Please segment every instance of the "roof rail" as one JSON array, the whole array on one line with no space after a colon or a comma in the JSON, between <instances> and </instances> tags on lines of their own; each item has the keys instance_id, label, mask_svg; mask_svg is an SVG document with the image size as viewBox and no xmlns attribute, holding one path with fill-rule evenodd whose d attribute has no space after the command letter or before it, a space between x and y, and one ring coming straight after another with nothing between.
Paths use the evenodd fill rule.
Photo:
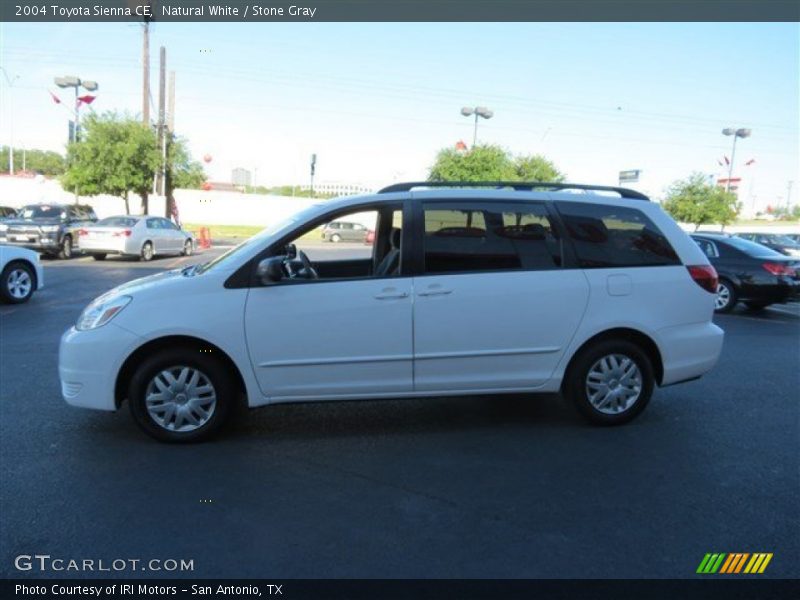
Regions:
<instances>
[{"instance_id":1,"label":"roof rail","mask_svg":"<svg viewBox=\"0 0 800 600\"><path fill-rule=\"evenodd\" d=\"M476 182L414 182L396 183L380 189L378 193L386 193L410 191L414 188L424 187L433 188L509 188L519 191L548 190L553 191L581 190L588 191L601 191L618 193L622 198L649 201L649 197L642 193L628 188L611 186L578 184L558 182L506 182L502 181Z\"/></svg>"}]
</instances>

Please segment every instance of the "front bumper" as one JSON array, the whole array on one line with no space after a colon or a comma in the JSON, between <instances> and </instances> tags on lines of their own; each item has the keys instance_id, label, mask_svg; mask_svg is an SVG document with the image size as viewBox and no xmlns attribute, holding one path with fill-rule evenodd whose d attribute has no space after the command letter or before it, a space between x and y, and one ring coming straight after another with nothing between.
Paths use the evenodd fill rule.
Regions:
<instances>
[{"instance_id":1,"label":"front bumper","mask_svg":"<svg viewBox=\"0 0 800 600\"><path fill-rule=\"evenodd\" d=\"M126 357L142 342L142 338L110 322L96 329L87 331L79 331L72 327L62 335L59 350L59 376L63 398L69 404L80 407L111 411L116 410L115 389L117 375Z\"/></svg>"},{"instance_id":2,"label":"front bumper","mask_svg":"<svg viewBox=\"0 0 800 600\"><path fill-rule=\"evenodd\" d=\"M22 235L12 234L3 234L0 238L0 243L12 246L22 247L41 252L52 252L58 250L60 246L57 232L51 235L43 234L26 234Z\"/></svg>"}]
</instances>

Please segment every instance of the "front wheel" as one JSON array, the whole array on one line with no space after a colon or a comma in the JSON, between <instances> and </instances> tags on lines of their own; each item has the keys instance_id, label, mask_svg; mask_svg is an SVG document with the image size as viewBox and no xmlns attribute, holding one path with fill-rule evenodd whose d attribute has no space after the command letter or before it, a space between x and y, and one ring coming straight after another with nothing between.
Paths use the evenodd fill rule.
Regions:
<instances>
[{"instance_id":1,"label":"front wheel","mask_svg":"<svg viewBox=\"0 0 800 600\"><path fill-rule=\"evenodd\" d=\"M28 301L33 294L35 277L33 270L29 265L19 262L7 264L0 275L0 297L4 301L11 304L20 304Z\"/></svg>"},{"instance_id":2,"label":"front wheel","mask_svg":"<svg viewBox=\"0 0 800 600\"><path fill-rule=\"evenodd\" d=\"M330 241L334 243L338 243L341 242L341 238L339 234L334 234L330 237Z\"/></svg>"},{"instance_id":3,"label":"front wheel","mask_svg":"<svg viewBox=\"0 0 800 600\"><path fill-rule=\"evenodd\" d=\"M564 389L567 397L574 402L580 413L591 423L601 425L619 425L630 421L642 412L650 400L655 384L655 379L652 364L646 353L637 344L624 340L607 340L595 344L583 350L575 359L567 372Z\"/></svg>"},{"instance_id":4,"label":"front wheel","mask_svg":"<svg viewBox=\"0 0 800 600\"><path fill-rule=\"evenodd\" d=\"M137 424L147 433L159 441L180 443L204 441L213 436L226 421L235 397L236 390L229 372L223 364L212 355L200 353L196 348L169 348L159 352L142 363L131 378L128 393L128 397L131 413Z\"/></svg>"},{"instance_id":5,"label":"front wheel","mask_svg":"<svg viewBox=\"0 0 800 600\"><path fill-rule=\"evenodd\" d=\"M152 260L154 254L153 247L152 243L148 241L143 246L140 255L141 260L146 262Z\"/></svg>"},{"instance_id":6,"label":"front wheel","mask_svg":"<svg viewBox=\"0 0 800 600\"><path fill-rule=\"evenodd\" d=\"M192 240L186 240L182 253L183 256L191 256L193 253L193 245Z\"/></svg>"},{"instance_id":7,"label":"front wheel","mask_svg":"<svg viewBox=\"0 0 800 600\"><path fill-rule=\"evenodd\" d=\"M718 283L715 301L715 313L726 313L731 311L737 303L737 294L735 288L731 282L721 278Z\"/></svg>"}]
</instances>

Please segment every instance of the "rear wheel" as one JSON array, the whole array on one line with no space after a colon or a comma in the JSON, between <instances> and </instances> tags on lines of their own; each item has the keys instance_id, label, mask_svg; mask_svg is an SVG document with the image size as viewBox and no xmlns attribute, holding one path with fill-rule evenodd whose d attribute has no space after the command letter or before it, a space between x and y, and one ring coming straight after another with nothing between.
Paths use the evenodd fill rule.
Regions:
<instances>
[{"instance_id":1,"label":"rear wheel","mask_svg":"<svg viewBox=\"0 0 800 600\"><path fill-rule=\"evenodd\" d=\"M106 253L97 253L92 255L93 259L98 261L102 261L106 259L107 255Z\"/></svg>"},{"instance_id":2,"label":"rear wheel","mask_svg":"<svg viewBox=\"0 0 800 600\"><path fill-rule=\"evenodd\" d=\"M737 303L737 294L734 285L729 281L725 279L719 279L715 301L715 312L720 313L726 313L731 311Z\"/></svg>"},{"instance_id":3,"label":"rear wheel","mask_svg":"<svg viewBox=\"0 0 800 600\"><path fill-rule=\"evenodd\" d=\"M334 234L330 237L330 241L334 243L338 243L341 242L341 236L338 234Z\"/></svg>"},{"instance_id":4,"label":"rear wheel","mask_svg":"<svg viewBox=\"0 0 800 600\"><path fill-rule=\"evenodd\" d=\"M235 397L236 389L230 373L223 363L211 355L200 353L197 348L185 347L162 350L143 362L134 373L128 389L128 399L133 418L144 431L158 440L168 442L196 442L206 440L213 436L226 421Z\"/></svg>"},{"instance_id":5,"label":"rear wheel","mask_svg":"<svg viewBox=\"0 0 800 600\"><path fill-rule=\"evenodd\" d=\"M5 267L0 275L0 298L7 303L16 304L27 302L33 294L35 286L35 277L34 270L27 264L20 262L12 262Z\"/></svg>"},{"instance_id":6,"label":"rear wheel","mask_svg":"<svg viewBox=\"0 0 800 600\"><path fill-rule=\"evenodd\" d=\"M141 260L146 262L152 260L154 254L153 247L152 243L148 241L143 246L140 255Z\"/></svg>"},{"instance_id":7,"label":"rear wheel","mask_svg":"<svg viewBox=\"0 0 800 600\"><path fill-rule=\"evenodd\" d=\"M624 340L605 340L587 347L575 358L567 373L564 389L567 397L574 402L580 413L591 423L601 425L616 425L628 422L642 412L650 400L655 384L653 367L648 356L637 344Z\"/></svg>"},{"instance_id":8,"label":"rear wheel","mask_svg":"<svg viewBox=\"0 0 800 600\"><path fill-rule=\"evenodd\" d=\"M187 256L191 256L193 253L193 245L192 240L186 240L182 253L182 255Z\"/></svg>"},{"instance_id":9,"label":"rear wheel","mask_svg":"<svg viewBox=\"0 0 800 600\"><path fill-rule=\"evenodd\" d=\"M73 253L72 239L70 235L65 235L62 241L61 247L59 252L58 257L62 259L69 259L72 257Z\"/></svg>"}]
</instances>

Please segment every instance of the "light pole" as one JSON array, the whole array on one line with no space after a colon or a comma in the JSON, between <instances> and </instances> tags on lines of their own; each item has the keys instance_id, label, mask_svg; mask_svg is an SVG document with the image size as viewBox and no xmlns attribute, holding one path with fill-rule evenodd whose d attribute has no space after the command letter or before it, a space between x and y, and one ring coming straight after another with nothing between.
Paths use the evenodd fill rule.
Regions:
<instances>
[{"instance_id":1,"label":"light pole","mask_svg":"<svg viewBox=\"0 0 800 600\"><path fill-rule=\"evenodd\" d=\"M481 117L485 119L490 119L493 115L493 111L485 107L476 107L472 108L468 107L461 108L461 114L466 117L474 115L474 125L473 144L473 148L475 147L477 139L477 135L478 117Z\"/></svg>"},{"instance_id":2,"label":"light pole","mask_svg":"<svg viewBox=\"0 0 800 600\"><path fill-rule=\"evenodd\" d=\"M314 179L317 157L316 152L311 155L310 166L310 197L313 198L314 196Z\"/></svg>"},{"instance_id":3,"label":"light pole","mask_svg":"<svg viewBox=\"0 0 800 600\"><path fill-rule=\"evenodd\" d=\"M19 79L19 75L11 76L8 73L2 66L0 68L3 72L3 74L9 89L9 113L10 124L9 131L10 135L9 152L9 175L14 175L14 164L13 160L14 148L13 127L14 123L13 110L13 87L15 82Z\"/></svg>"},{"instance_id":4,"label":"light pole","mask_svg":"<svg viewBox=\"0 0 800 600\"><path fill-rule=\"evenodd\" d=\"M64 89L72 87L75 91L75 103L74 112L75 116L74 129L74 137L69 141L79 141L79 116L80 100L78 95L80 86L89 91L96 91L99 87L96 81L83 80L74 76L66 76L64 77L55 77L54 81L57 86Z\"/></svg>"},{"instance_id":5,"label":"light pole","mask_svg":"<svg viewBox=\"0 0 800 600\"><path fill-rule=\"evenodd\" d=\"M728 136L733 136L733 144L728 176L726 186L726 192L730 192L731 181L735 156L736 142L737 138L745 138L751 136L751 130L746 128L726 128L722 130L723 135Z\"/></svg>"}]
</instances>

